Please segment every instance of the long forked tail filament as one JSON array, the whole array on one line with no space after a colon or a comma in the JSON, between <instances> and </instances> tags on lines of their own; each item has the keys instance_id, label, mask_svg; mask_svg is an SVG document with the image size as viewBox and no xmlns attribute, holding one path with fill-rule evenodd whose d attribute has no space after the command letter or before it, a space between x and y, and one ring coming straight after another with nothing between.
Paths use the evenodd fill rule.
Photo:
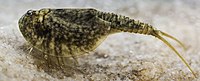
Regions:
<instances>
[{"instance_id":1,"label":"long forked tail filament","mask_svg":"<svg viewBox=\"0 0 200 81\"><path fill-rule=\"evenodd\" d=\"M151 34L152 35L164 42L167 46L171 48L177 55L178 55L179 59L180 57L183 62L189 69L194 76L195 78L196 76L194 72L191 68L190 66L186 61L179 53L169 42L159 35L162 35L170 38L176 41L182 46L183 46L185 50L185 47L184 46L180 41L173 37L163 32L158 30L154 30Z\"/></svg>"},{"instance_id":2,"label":"long forked tail filament","mask_svg":"<svg viewBox=\"0 0 200 81\"><path fill-rule=\"evenodd\" d=\"M184 44L174 37L164 32L160 31L160 33L164 36L168 37L174 40L180 44L184 49L185 50L186 50L186 46L185 48Z\"/></svg>"}]
</instances>

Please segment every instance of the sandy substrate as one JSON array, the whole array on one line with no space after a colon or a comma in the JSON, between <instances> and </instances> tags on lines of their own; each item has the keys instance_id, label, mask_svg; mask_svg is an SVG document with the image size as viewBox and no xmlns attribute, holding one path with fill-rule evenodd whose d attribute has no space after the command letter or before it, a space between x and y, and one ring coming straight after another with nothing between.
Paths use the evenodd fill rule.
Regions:
<instances>
[{"instance_id":1,"label":"sandy substrate","mask_svg":"<svg viewBox=\"0 0 200 81\"><path fill-rule=\"evenodd\" d=\"M0 3L0 72L0 81L88 81L92 80L97 81L162 81L196 81L200 80L199 76L200 70L200 49L199 45L200 37L197 35L200 35L200 5L200 1L196 0L151 0L145 1L138 0L134 1L122 0L89 0L85 1L81 0L62 0L64 1L42 0L37 2L33 0L12 0L1 0ZM102 11L115 13L128 16L128 17L148 23L152 25L158 29L168 33L171 35L176 37L186 45L187 49L185 52L176 42L169 40L187 61L190 65L196 74L198 78L194 78L192 74L173 51L166 47L167 46L157 39L151 36L142 35L126 33L120 33L111 35L95 50L89 54L78 57L79 64L76 68L85 72L83 74L75 69L67 69L69 75L68 77L64 76L56 70L52 72L48 72L48 68L43 65L41 66L45 68L39 68L42 63L40 64L37 63L41 61L40 58L36 58L40 53L34 51L30 54L28 54L28 47L25 40L22 35L18 28L18 20L27 10L32 9L36 9L47 8L66 8L73 7L86 8L90 7L95 8Z\"/></svg>"}]
</instances>

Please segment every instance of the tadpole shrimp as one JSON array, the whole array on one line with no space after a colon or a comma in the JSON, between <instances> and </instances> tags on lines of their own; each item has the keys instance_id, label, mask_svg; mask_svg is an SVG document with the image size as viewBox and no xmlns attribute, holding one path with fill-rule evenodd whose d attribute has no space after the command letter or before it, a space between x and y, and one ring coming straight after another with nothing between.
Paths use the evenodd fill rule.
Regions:
<instances>
[{"instance_id":1,"label":"tadpole shrimp","mask_svg":"<svg viewBox=\"0 0 200 81\"><path fill-rule=\"evenodd\" d=\"M82 9L72 9L68 8L64 9L55 9L43 8L45 9L37 10L30 10L20 18L19 23L19 28L21 32L29 44L35 48L41 51L47 55L49 55L57 57L58 62L62 61L61 58L68 57L73 57L92 51L99 45L100 45L105 38L110 35L116 33L124 32L135 33L154 36L155 37L159 39L163 42L178 55L178 56L189 69L196 78L195 74L188 63L186 61L172 45L166 40L161 36L165 36L174 40L179 43L183 48L184 46L179 40L172 36L166 33L156 29L152 26L148 24L120 15L119 15L112 13L107 13L99 11L95 9L90 8Z\"/></svg>"}]
</instances>

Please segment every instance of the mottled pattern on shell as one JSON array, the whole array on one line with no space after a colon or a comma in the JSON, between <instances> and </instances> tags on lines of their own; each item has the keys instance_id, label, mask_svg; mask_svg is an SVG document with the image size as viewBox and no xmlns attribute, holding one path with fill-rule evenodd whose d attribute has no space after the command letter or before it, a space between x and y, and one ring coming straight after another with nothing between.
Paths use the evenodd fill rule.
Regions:
<instances>
[{"instance_id":1,"label":"mottled pattern on shell","mask_svg":"<svg viewBox=\"0 0 200 81\"><path fill-rule=\"evenodd\" d=\"M38 11L28 11L19 21L19 26L22 33L25 38L32 46L41 51L47 54L55 56L67 57L80 55L93 50L111 33L109 22L108 24L96 16L97 10L91 9L42 9Z\"/></svg>"}]
</instances>

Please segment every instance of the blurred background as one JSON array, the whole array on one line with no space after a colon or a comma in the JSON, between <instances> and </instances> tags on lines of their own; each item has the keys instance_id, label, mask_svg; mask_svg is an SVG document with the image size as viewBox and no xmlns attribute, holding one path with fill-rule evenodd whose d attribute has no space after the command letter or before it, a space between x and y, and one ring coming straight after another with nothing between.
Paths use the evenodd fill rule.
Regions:
<instances>
[{"instance_id":1,"label":"blurred background","mask_svg":"<svg viewBox=\"0 0 200 81\"><path fill-rule=\"evenodd\" d=\"M84 56L79 57L78 59L80 66L79 68L84 69L88 73L87 75L76 73L71 77L65 77L61 79L46 72L37 68L37 66L33 62L34 58L30 55L25 52L21 48L26 42L18 28L18 21L20 17L24 14L30 9L37 10L43 8L94 8L103 12L110 12L126 16L136 20L147 23L162 31L166 32L171 35L175 37L181 41L186 45L187 49L186 51L181 48L176 42L169 40L173 46L177 49L190 65L198 77L200 72L200 46L200 36L199 38L200 32L200 0L36 0L0 0L0 81L9 81L7 80L16 81L28 81L32 80L33 81L37 80L42 81L48 80L56 81L54 80L87 81L91 80L98 81L156 81L154 80L163 81L167 81L171 80L176 81L196 81L200 80L200 78L194 78L192 74L188 69L171 49L170 49L163 43L157 39L151 36L142 35L126 33L120 33L111 35L94 51Z\"/></svg>"}]
</instances>

